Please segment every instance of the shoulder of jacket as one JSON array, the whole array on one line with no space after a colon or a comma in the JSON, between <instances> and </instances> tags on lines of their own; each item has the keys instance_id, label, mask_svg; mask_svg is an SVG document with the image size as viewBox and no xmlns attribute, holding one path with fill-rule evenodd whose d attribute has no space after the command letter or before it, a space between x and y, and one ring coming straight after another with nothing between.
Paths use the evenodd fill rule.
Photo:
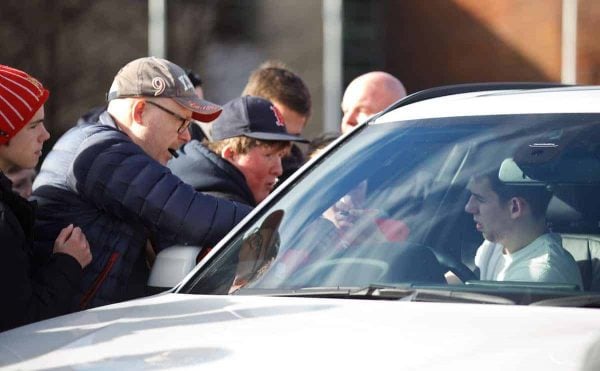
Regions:
<instances>
[{"instance_id":1,"label":"shoulder of jacket","mask_svg":"<svg viewBox=\"0 0 600 371\"><path fill-rule=\"evenodd\" d=\"M78 153L93 148L93 152L100 152L105 151L113 147L118 148L119 152L141 153L143 150L129 138L126 134L108 126L100 125L93 125L82 128L81 141L79 144Z\"/></svg>"}]
</instances>

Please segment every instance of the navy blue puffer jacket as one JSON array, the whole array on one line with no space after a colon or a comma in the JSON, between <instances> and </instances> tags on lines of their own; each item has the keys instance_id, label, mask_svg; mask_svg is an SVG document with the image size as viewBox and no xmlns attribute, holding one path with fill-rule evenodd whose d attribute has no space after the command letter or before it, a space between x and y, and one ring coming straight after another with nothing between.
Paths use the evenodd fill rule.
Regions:
<instances>
[{"instance_id":1,"label":"navy blue puffer jacket","mask_svg":"<svg viewBox=\"0 0 600 371\"><path fill-rule=\"evenodd\" d=\"M150 157L124 133L118 130L110 115L104 112L97 123L80 123L62 136L48 155L34 184L33 198L38 202L39 208L35 226L36 248L40 251L51 251L54 240L62 228L72 223L82 228L91 246L93 257L92 263L84 270L82 307L102 305L123 300L130 296L128 285L134 268L148 240L163 242L158 248L172 244L191 244L203 246L213 246L239 222L251 209L245 205L204 195L183 182L168 169Z\"/></svg>"}]
</instances>

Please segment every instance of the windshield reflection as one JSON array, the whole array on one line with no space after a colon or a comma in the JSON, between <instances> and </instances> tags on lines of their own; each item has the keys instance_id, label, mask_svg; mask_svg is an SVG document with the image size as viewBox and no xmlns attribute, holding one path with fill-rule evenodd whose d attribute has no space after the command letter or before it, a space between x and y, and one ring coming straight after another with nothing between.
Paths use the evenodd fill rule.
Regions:
<instances>
[{"instance_id":1,"label":"windshield reflection","mask_svg":"<svg viewBox=\"0 0 600 371\"><path fill-rule=\"evenodd\" d=\"M565 137L583 137L566 133L586 133L584 137L593 138L589 124L595 117L574 120L572 115L506 116L454 118L369 126L335 151L327 155L303 177L296 187L283 194L260 218L230 243L196 276L193 292L210 293L234 292L241 287L259 289L295 289L311 287L366 286L377 283L392 285L409 284L446 285L448 271L458 277L460 282L474 284L479 278L479 270L475 263L476 252L483 239L472 214L464 211L471 195L467 186L474 175L496 171L506 159L510 159L524 147L556 133L559 127ZM548 228L563 235L587 223L597 229L598 209L591 211L589 206L579 207L581 187L597 190L600 182L593 178L584 185L573 186L571 179L555 179L534 170L535 182L552 190L551 214L561 202L580 219L560 224L560 218L549 220ZM587 165L600 161L591 138L583 154ZM584 289L590 289L591 279L584 277ZM577 123L565 128L565 118Z\"/></svg>"}]
</instances>

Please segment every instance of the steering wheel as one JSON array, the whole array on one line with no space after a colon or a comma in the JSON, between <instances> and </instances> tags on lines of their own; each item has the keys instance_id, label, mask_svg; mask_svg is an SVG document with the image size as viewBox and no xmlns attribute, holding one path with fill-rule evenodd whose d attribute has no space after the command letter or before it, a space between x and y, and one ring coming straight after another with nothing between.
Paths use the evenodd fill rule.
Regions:
<instances>
[{"instance_id":1,"label":"steering wheel","mask_svg":"<svg viewBox=\"0 0 600 371\"><path fill-rule=\"evenodd\" d=\"M463 283L470 280L479 280L479 277L465 264L454 256L450 254L438 251L431 249L440 263L441 264L446 267L462 281Z\"/></svg>"}]
</instances>

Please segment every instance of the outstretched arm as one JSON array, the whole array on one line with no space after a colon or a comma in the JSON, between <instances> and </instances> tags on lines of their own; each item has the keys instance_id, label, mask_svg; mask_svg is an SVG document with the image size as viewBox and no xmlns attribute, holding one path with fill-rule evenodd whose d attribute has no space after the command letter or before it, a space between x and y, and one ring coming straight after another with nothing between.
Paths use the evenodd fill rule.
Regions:
<instances>
[{"instance_id":1,"label":"outstretched arm","mask_svg":"<svg viewBox=\"0 0 600 371\"><path fill-rule=\"evenodd\" d=\"M134 144L123 134L115 135L114 131L106 131L94 135L84 141L67 176L71 187L91 201L98 207L124 219L138 220L162 239L180 243L200 245L214 245L238 223L251 209L246 205L202 194L183 182L168 169L146 155L141 148Z\"/></svg>"}]
</instances>

